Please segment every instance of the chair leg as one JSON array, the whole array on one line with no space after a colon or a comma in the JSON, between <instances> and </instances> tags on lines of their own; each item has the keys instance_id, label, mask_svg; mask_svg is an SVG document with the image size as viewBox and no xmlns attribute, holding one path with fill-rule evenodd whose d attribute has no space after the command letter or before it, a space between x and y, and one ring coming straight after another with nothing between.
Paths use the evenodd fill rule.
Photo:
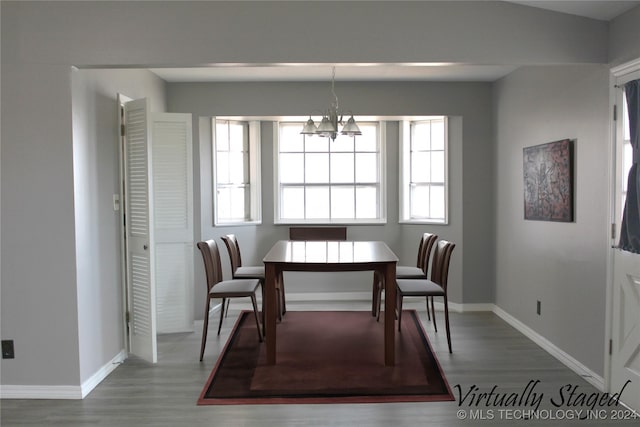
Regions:
<instances>
[{"instance_id":1,"label":"chair leg","mask_svg":"<svg viewBox=\"0 0 640 427\"><path fill-rule=\"evenodd\" d=\"M277 312L278 318L278 320L281 322L283 318L282 315L282 294L280 289L276 287Z\"/></svg>"},{"instance_id":2,"label":"chair leg","mask_svg":"<svg viewBox=\"0 0 640 427\"><path fill-rule=\"evenodd\" d=\"M286 314L287 309L286 308L285 290L284 285L283 272L280 272L278 280L281 293L281 297L282 303L281 311L282 315Z\"/></svg>"},{"instance_id":3,"label":"chair leg","mask_svg":"<svg viewBox=\"0 0 640 427\"><path fill-rule=\"evenodd\" d=\"M437 328L435 312L434 298L432 295L431 300L431 302L432 318L434 326L435 332L437 332Z\"/></svg>"},{"instance_id":4,"label":"chair leg","mask_svg":"<svg viewBox=\"0 0 640 427\"><path fill-rule=\"evenodd\" d=\"M397 302L398 312L398 331L401 331L402 311L403 299L402 295L399 291L399 288L398 291L398 298Z\"/></svg>"},{"instance_id":5,"label":"chair leg","mask_svg":"<svg viewBox=\"0 0 640 427\"><path fill-rule=\"evenodd\" d=\"M381 306L382 290L384 287L384 278L380 274L376 285L377 289L376 288L377 293L376 298L377 303L376 312L376 320L379 321L381 312Z\"/></svg>"},{"instance_id":6,"label":"chair leg","mask_svg":"<svg viewBox=\"0 0 640 427\"><path fill-rule=\"evenodd\" d=\"M227 299L226 307L225 312L225 318L228 317L229 307L231 299Z\"/></svg>"},{"instance_id":7,"label":"chair leg","mask_svg":"<svg viewBox=\"0 0 640 427\"><path fill-rule=\"evenodd\" d=\"M263 329L263 336L267 335L266 334L266 330L265 327L266 323L265 310L266 303L265 296L265 286L264 281L260 281L261 291L261 317Z\"/></svg>"},{"instance_id":8,"label":"chair leg","mask_svg":"<svg viewBox=\"0 0 640 427\"><path fill-rule=\"evenodd\" d=\"M201 345L200 358L199 360L202 362L206 344L206 340L208 328L209 313L210 305L210 298L207 298L205 309L205 313L204 317L202 337Z\"/></svg>"},{"instance_id":9,"label":"chair leg","mask_svg":"<svg viewBox=\"0 0 640 427\"><path fill-rule=\"evenodd\" d=\"M378 295L378 273L374 270L372 289L372 306L371 310L372 316L376 317L378 314L378 299L377 301Z\"/></svg>"},{"instance_id":10,"label":"chair leg","mask_svg":"<svg viewBox=\"0 0 640 427\"><path fill-rule=\"evenodd\" d=\"M221 330L221 327L223 320L225 312L225 308L226 298L223 298L222 300L220 317L218 330L217 334L219 335Z\"/></svg>"},{"instance_id":11,"label":"chair leg","mask_svg":"<svg viewBox=\"0 0 640 427\"><path fill-rule=\"evenodd\" d=\"M449 317L448 308L448 302L446 294L444 297L445 321L446 331L449 352L452 353L452 349L450 333Z\"/></svg>"},{"instance_id":12,"label":"chair leg","mask_svg":"<svg viewBox=\"0 0 640 427\"><path fill-rule=\"evenodd\" d=\"M429 303L430 297L427 296L426 299L426 309L427 317L428 321L431 321L431 316L430 312ZM431 298L432 300L432 297Z\"/></svg>"},{"instance_id":13,"label":"chair leg","mask_svg":"<svg viewBox=\"0 0 640 427\"><path fill-rule=\"evenodd\" d=\"M258 331L259 341L261 342L263 341L262 328L259 319L257 304L255 294L254 294L250 296L252 303L254 311L254 314Z\"/></svg>"}]
</instances>

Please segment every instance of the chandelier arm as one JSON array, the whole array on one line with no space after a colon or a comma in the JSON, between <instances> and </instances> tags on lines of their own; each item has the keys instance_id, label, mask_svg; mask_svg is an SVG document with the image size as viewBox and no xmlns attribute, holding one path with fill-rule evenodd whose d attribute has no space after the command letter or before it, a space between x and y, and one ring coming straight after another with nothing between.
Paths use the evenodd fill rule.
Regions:
<instances>
[{"instance_id":1,"label":"chandelier arm","mask_svg":"<svg viewBox=\"0 0 640 427\"><path fill-rule=\"evenodd\" d=\"M336 66L332 67L332 81L331 90L335 100L334 105L336 111L336 115L339 108L339 103L338 98L335 91L335 67Z\"/></svg>"}]
</instances>

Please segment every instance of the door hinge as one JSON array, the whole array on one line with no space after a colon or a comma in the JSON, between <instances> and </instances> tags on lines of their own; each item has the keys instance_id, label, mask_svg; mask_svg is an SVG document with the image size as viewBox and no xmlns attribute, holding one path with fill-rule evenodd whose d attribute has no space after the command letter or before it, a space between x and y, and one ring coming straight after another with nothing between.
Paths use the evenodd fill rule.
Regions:
<instances>
[{"instance_id":1,"label":"door hinge","mask_svg":"<svg viewBox=\"0 0 640 427\"><path fill-rule=\"evenodd\" d=\"M121 125L120 133L123 138L125 135L125 126L126 125L122 124Z\"/></svg>"},{"instance_id":2,"label":"door hinge","mask_svg":"<svg viewBox=\"0 0 640 427\"><path fill-rule=\"evenodd\" d=\"M612 355L613 342L610 338L609 343L609 355Z\"/></svg>"},{"instance_id":3,"label":"door hinge","mask_svg":"<svg viewBox=\"0 0 640 427\"><path fill-rule=\"evenodd\" d=\"M613 120L616 121L617 121L617 105L613 105Z\"/></svg>"},{"instance_id":4,"label":"door hinge","mask_svg":"<svg viewBox=\"0 0 640 427\"><path fill-rule=\"evenodd\" d=\"M613 223L611 225L611 239L616 239L616 225L617 224Z\"/></svg>"},{"instance_id":5,"label":"door hinge","mask_svg":"<svg viewBox=\"0 0 640 427\"><path fill-rule=\"evenodd\" d=\"M128 310L125 315L126 321L126 323L129 323L130 321L130 313Z\"/></svg>"}]
</instances>

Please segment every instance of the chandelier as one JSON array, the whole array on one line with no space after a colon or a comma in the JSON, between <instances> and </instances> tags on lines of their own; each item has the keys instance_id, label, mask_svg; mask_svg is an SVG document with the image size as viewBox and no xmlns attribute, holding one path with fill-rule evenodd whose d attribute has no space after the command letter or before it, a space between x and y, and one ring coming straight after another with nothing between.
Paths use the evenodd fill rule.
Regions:
<instances>
[{"instance_id":1,"label":"chandelier","mask_svg":"<svg viewBox=\"0 0 640 427\"><path fill-rule=\"evenodd\" d=\"M300 133L304 135L318 135L324 137L330 137L332 141L337 137L338 131L338 125L342 126L340 134L350 136L362 135L361 131L356 122L352 114L345 124L343 121L343 115L339 108L338 98L335 92L335 66L332 70L331 91L334 99L329 109L324 113L320 123L317 127L310 116Z\"/></svg>"}]
</instances>

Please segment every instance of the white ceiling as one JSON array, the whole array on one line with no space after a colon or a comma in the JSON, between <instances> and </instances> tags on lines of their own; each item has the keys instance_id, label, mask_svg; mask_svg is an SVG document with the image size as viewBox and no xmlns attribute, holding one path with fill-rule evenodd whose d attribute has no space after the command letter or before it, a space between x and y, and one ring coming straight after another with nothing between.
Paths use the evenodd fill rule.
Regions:
<instances>
[{"instance_id":1,"label":"white ceiling","mask_svg":"<svg viewBox=\"0 0 640 427\"><path fill-rule=\"evenodd\" d=\"M229 82L252 81L328 81L332 74L332 65L336 67L335 79L341 81L357 80L366 81L494 81L514 71L517 66L495 65L481 65L437 64L425 64L253 64L215 65L208 67L170 68L155 68L150 70L167 82ZM640 1L586 1L576 0L570 1L540 0L535 1L509 1L514 3L601 20L608 21L640 4Z\"/></svg>"},{"instance_id":2,"label":"white ceiling","mask_svg":"<svg viewBox=\"0 0 640 427\"><path fill-rule=\"evenodd\" d=\"M638 5L640 1L594 1L568 0L520 1L511 1L509 2L530 6L581 16L599 20L608 21Z\"/></svg>"}]
</instances>

